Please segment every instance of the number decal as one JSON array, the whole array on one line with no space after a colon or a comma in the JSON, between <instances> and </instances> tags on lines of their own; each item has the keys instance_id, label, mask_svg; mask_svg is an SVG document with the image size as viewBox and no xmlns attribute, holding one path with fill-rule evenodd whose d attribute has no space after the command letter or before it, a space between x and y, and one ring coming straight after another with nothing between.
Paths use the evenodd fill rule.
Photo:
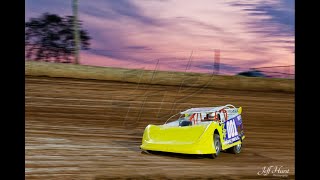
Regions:
<instances>
[{"instance_id":1,"label":"number decal","mask_svg":"<svg viewBox=\"0 0 320 180\"><path fill-rule=\"evenodd\" d=\"M225 134L224 135L224 140L225 138L224 144L231 144L241 139L241 138L238 132L237 126L241 127L242 130L242 122L241 117L240 115L228 120L224 123L224 130Z\"/></svg>"},{"instance_id":2,"label":"number decal","mask_svg":"<svg viewBox=\"0 0 320 180\"><path fill-rule=\"evenodd\" d=\"M226 123L227 129L227 138L230 139L231 138L231 134L230 125L231 124L230 121L227 121L227 125Z\"/></svg>"},{"instance_id":3,"label":"number decal","mask_svg":"<svg viewBox=\"0 0 320 180\"><path fill-rule=\"evenodd\" d=\"M234 137L238 135L237 129L236 126L234 119L230 120L226 122L227 135L227 139L229 139Z\"/></svg>"}]
</instances>

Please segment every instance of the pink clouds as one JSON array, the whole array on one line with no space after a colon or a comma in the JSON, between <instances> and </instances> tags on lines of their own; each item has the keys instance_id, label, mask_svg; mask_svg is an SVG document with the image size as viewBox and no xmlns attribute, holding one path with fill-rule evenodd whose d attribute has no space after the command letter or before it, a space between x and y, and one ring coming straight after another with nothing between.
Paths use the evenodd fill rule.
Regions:
<instances>
[{"instance_id":1,"label":"pink clouds","mask_svg":"<svg viewBox=\"0 0 320 180\"><path fill-rule=\"evenodd\" d=\"M221 49L222 72L226 74L233 74L257 66L290 65L294 64L294 36L290 26L284 18L287 14L293 18L293 9L285 6L282 2L270 0L266 1L256 0L249 1L223 0L206 0L196 1L170 0L162 1L121 0L117 1L79 1L79 16L83 23L84 28L88 30L92 38L90 51L82 51L81 56L81 64L90 65L152 69L160 58L160 68L164 70L175 70L184 71L184 66L181 62L188 59L192 50L194 51L192 59L194 65L189 71L202 72L210 72L208 68L213 61L214 49ZM36 5L27 0L25 4L29 4L29 12L35 14L32 8L37 12ZM49 2L58 9L65 3L61 1ZM48 7L47 11L55 13L55 9ZM67 8L64 12L60 11L56 13L67 14ZM289 31L289 34L282 33Z\"/></svg>"}]
</instances>

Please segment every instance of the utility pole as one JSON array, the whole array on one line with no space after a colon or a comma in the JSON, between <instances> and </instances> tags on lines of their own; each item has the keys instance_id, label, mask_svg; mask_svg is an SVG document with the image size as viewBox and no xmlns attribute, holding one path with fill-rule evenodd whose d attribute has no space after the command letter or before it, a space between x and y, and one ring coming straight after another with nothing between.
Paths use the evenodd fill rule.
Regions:
<instances>
[{"instance_id":1,"label":"utility pole","mask_svg":"<svg viewBox=\"0 0 320 180\"><path fill-rule=\"evenodd\" d=\"M79 64L79 59L80 43L80 39L78 25L78 0L72 0L73 15L74 19L73 20L74 30L74 34L75 50L75 64Z\"/></svg>"},{"instance_id":2,"label":"utility pole","mask_svg":"<svg viewBox=\"0 0 320 180\"><path fill-rule=\"evenodd\" d=\"M213 51L215 52L214 56L214 72L215 74L219 74L220 64L220 51L221 50L217 49Z\"/></svg>"}]
</instances>

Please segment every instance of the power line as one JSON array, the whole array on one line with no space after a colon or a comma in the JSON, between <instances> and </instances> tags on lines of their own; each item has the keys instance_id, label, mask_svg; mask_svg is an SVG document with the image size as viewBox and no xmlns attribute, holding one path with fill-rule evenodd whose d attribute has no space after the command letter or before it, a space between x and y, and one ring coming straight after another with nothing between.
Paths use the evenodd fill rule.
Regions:
<instances>
[{"instance_id":1,"label":"power line","mask_svg":"<svg viewBox=\"0 0 320 180\"><path fill-rule=\"evenodd\" d=\"M275 66L261 67L253 68L251 69L256 69L269 68L283 67L292 67L296 65L284 65L282 66Z\"/></svg>"},{"instance_id":2,"label":"power line","mask_svg":"<svg viewBox=\"0 0 320 180\"><path fill-rule=\"evenodd\" d=\"M143 51L131 50L133 51L127 50L114 50L108 49L104 50L100 49L91 49L87 51L97 51L112 52L129 52L133 53L131 52L136 53L167 53L182 52L180 53L190 52L189 50L181 51L183 50L175 51L156 51L146 50L150 52ZM194 50L197 51L206 51L211 52L208 50Z\"/></svg>"},{"instance_id":3,"label":"power line","mask_svg":"<svg viewBox=\"0 0 320 180\"><path fill-rule=\"evenodd\" d=\"M190 51L199 52L213 52L217 49L199 49L183 50L179 49L175 50L169 49L171 50L159 51L154 51L151 49L140 49L128 50L128 48L123 48L119 49L90 49L86 51L97 51L114 52L129 52L146 53L162 53L179 52L187 52L189 53ZM222 51L229 52L245 52L242 50L224 50ZM221 50L220 48L219 50ZM250 53L249 51L248 53ZM150 52L147 52L148 51Z\"/></svg>"},{"instance_id":4,"label":"power line","mask_svg":"<svg viewBox=\"0 0 320 180\"><path fill-rule=\"evenodd\" d=\"M277 74L290 75L296 75L294 74L287 73L277 72L263 71L262 71L259 72L272 73Z\"/></svg>"}]
</instances>

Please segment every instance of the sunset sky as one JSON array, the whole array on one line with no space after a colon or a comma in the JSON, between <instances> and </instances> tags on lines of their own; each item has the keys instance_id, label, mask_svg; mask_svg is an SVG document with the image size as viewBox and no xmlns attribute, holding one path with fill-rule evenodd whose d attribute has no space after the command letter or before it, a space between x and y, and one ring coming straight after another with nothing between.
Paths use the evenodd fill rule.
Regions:
<instances>
[{"instance_id":1,"label":"sunset sky","mask_svg":"<svg viewBox=\"0 0 320 180\"><path fill-rule=\"evenodd\" d=\"M85 50L81 51L80 63L87 65L132 68L154 69L159 59L158 70L168 70L194 72L212 72L214 57L214 49L220 49L220 68L221 74L234 74L255 67L287 65L294 65L294 38L295 31L294 19L295 15L294 0L169 0L79 0L79 19L83 22L83 27L92 38L91 43L91 50ZM71 0L26 0L26 13L25 20L28 21L32 17L37 17L46 12L57 14L63 16L72 14ZM185 70L190 57L191 59L191 67Z\"/></svg>"}]
</instances>

